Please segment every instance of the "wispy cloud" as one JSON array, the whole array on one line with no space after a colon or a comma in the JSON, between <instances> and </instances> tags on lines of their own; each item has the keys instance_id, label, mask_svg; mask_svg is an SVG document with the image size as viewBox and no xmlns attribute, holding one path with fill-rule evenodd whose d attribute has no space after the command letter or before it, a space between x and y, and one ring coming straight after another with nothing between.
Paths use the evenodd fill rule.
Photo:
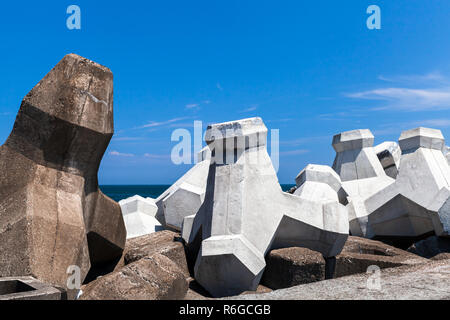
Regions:
<instances>
[{"instance_id":1,"label":"wispy cloud","mask_svg":"<svg viewBox=\"0 0 450 320\"><path fill-rule=\"evenodd\" d=\"M430 119L414 122L414 126L436 127L447 128L445 127L450 127L450 119L447 119L444 118L440 119Z\"/></svg>"},{"instance_id":2,"label":"wispy cloud","mask_svg":"<svg viewBox=\"0 0 450 320\"><path fill-rule=\"evenodd\" d=\"M304 149L298 149L296 150L286 151L278 153L280 154L278 155L283 156L298 155L305 154L310 152L310 150Z\"/></svg>"},{"instance_id":3,"label":"wispy cloud","mask_svg":"<svg viewBox=\"0 0 450 320\"><path fill-rule=\"evenodd\" d=\"M139 141L145 139L142 137L113 137L113 140L116 141Z\"/></svg>"},{"instance_id":4,"label":"wispy cloud","mask_svg":"<svg viewBox=\"0 0 450 320\"><path fill-rule=\"evenodd\" d=\"M283 118L279 119L273 119L265 121L266 123L270 123L283 122L281 123L292 121L297 119L294 118Z\"/></svg>"},{"instance_id":5,"label":"wispy cloud","mask_svg":"<svg viewBox=\"0 0 450 320\"><path fill-rule=\"evenodd\" d=\"M122 153L114 150L109 152L109 155L115 156L128 157L133 157L136 155L129 153Z\"/></svg>"},{"instance_id":6,"label":"wispy cloud","mask_svg":"<svg viewBox=\"0 0 450 320\"><path fill-rule=\"evenodd\" d=\"M373 109L381 110L386 109L396 109L412 111L418 111L434 109L450 109L450 88L430 89L420 89L398 88L392 87L390 88L377 89L348 94L347 96L351 98L355 98L371 100L379 100L388 101L388 104Z\"/></svg>"},{"instance_id":7,"label":"wispy cloud","mask_svg":"<svg viewBox=\"0 0 450 320\"><path fill-rule=\"evenodd\" d=\"M259 106L258 104L253 104L248 107L240 111L242 113L251 112L257 110Z\"/></svg>"},{"instance_id":8,"label":"wispy cloud","mask_svg":"<svg viewBox=\"0 0 450 320\"><path fill-rule=\"evenodd\" d=\"M389 82L404 83L410 84L413 83L422 83L427 82L425 83L434 82L442 82L446 83L447 79L439 72L431 72L426 74L412 75L407 75L387 76L379 75L378 80Z\"/></svg>"},{"instance_id":9,"label":"wispy cloud","mask_svg":"<svg viewBox=\"0 0 450 320\"><path fill-rule=\"evenodd\" d=\"M387 123L380 127L371 131L376 136L384 136L397 135L399 136L402 131L411 129L419 127L442 128L450 128L450 118L440 118L436 119L428 119L416 120L400 122L391 123Z\"/></svg>"},{"instance_id":10,"label":"wispy cloud","mask_svg":"<svg viewBox=\"0 0 450 320\"><path fill-rule=\"evenodd\" d=\"M299 138L291 140L284 140L280 141L280 145L294 146L305 145L313 143L330 141L331 144L332 135L323 135L325 136L305 137Z\"/></svg>"},{"instance_id":11,"label":"wispy cloud","mask_svg":"<svg viewBox=\"0 0 450 320\"><path fill-rule=\"evenodd\" d=\"M379 76L378 79L388 82L398 83L403 86L393 86L385 88L379 88L346 94L345 95L350 98L378 101L385 101L384 105L372 109L376 110L393 109L411 111L442 110L450 109L450 84L444 76L436 72L423 75L415 75L397 76L389 77Z\"/></svg>"},{"instance_id":12,"label":"wispy cloud","mask_svg":"<svg viewBox=\"0 0 450 320\"><path fill-rule=\"evenodd\" d=\"M194 103L192 104L188 104L184 107L187 109L194 109L199 107L200 105L198 103Z\"/></svg>"},{"instance_id":13,"label":"wispy cloud","mask_svg":"<svg viewBox=\"0 0 450 320\"><path fill-rule=\"evenodd\" d=\"M170 125L170 124L187 119L189 118L187 117L178 117L180 118L175 118L164 121L158 121L160 122L155 121L151 121L148 123L144 125L134 128L135 129L139 129L152 128Z\"/></svg>"},{"instance_id":14,"label":"wispy cloud","mask_svg":"<svg viewBox=\"0 0 450 320\"><path fill-rule=\"evenodd\" d=\"M217 83L216 86L218 90L223 91L223 89L220 83Z\"/></svg>"},{"instance_id":15,"label":"wispy cloud","mask_svg":"<svg viewBox=\"0 0 450 320\"><path fill-rule=\"evenodd\" d=\"M146 153L145 152L144 157L154 159L169 159L170 157L170 155L166 155L166 154L161 155L155 154Z\"/></svg>"}]
</instances>

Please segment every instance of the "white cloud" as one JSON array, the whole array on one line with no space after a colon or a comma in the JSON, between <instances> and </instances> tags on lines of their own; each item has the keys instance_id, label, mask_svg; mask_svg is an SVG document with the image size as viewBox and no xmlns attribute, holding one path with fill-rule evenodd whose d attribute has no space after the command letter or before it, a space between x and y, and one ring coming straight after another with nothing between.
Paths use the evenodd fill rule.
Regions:
<instances>
[{"instance_id":1,"label":"white cloud","mask_svg":"<svg viewBox=\"0 0 450 320\"><path fill-rule=\"evenodd\" d=\"M181 117L179 118L175 118L164 121L157 122L155 121L151 121L145 125L144 125L134 128L137 129L152 128L159 127L171 124L175 122L176 122L187 119L187 117Z\"/></svg>"},{"instance_id":2,"label":"white cloud","mask_svg":"<svg viewBox=\"0 0 450 320\"><path fill-rule=\"evenodd\" d=\"M192 103L194 104L188 104L184 107L187 109L191 109L198 108L200 105L196 103Z\"/></svg>"},{"instance_id":3,"label":"white cloud","mask_svg":"<svg viewBox=\"0 0 450 320\"><path fill-rule=\"evenodd\" d=\"M424 120L415 122L416 126L420 126L439 127L450 127L450 119L427 119L429 120Z\"/></svg>"},{"instance_id":4,"label":"white cloud","mask_svg":"<svg viewBox=\"0 0 450 320\"><path fill-rule=\"evenodd\" d=\"M170 158L170 155L162 155L146 153L145 152L144 157L148 158L157 159L166 159Z\"/></svg>"},{"instance_id":5,"label":"white cloud","mask_svg":"<svg viewBox=\"0 0 450 320\"><path fill-rule=\"evenodd\" d=\"M380 76L377 78L385 82L397 83L400 85L383 88L379 88L347 94L345 95L351 98L377 101L385 101L384 105L372 109L378 110L389 109L412 111L443 110L450 109L450 83L447 78L437 71L422 75L414 75Z\"/></svg>"},{"instance_id":6,"label":"white cloud","mask_svg":"<svg viewBox=\"0 0 450 320\"><path fill-rule=\"evenodd\" d=\"M257 104L253 104L251 105L247 108L242 110L241 113L249 112L257 110L259 105Z\"/></svg>"},{"instance_id":7,"label":"white cloud","mask_svg":"<svg viewBox=\"0 0 450 320\"><path fill-rule=\"evenodd\" d=\"M295 155L299 155L307 153L311 152L309 151L311 150L303 149L296 149L298 150L294 150L282 152L279 153L280 156L286 156Z\"/></svg>"},{"instance_id":8,"label":"white cloud","mask_svg":"<svg viewBox=\"0 0 450 320\"><path fill-rule=\"evenodd\" d=\"M220 83L217 83L216 85L217 89L220 89L218 90L223 91L223 89Z\"/></svg>"},{"instance_id":9,"label":"white cloud","mask_svg":"<svg viewBox=\"0 0 450 320\"><path fill-rule=\"evenodd\" d=\"M387 82L406 83L410 84L411 83L422 83L427 82L425 83L434 82L446 82L446 79L441 73L437 72L432 72L427 74L421 75L406 75L388 76L384 76L382 75L378 76L378 79Z\"/></svg>"},{"instance_id":10,"label":"white cloud","mask_svg":"<svg viewBox=\"0 0 450 320\"><path fill-rule=\"evenodd\" d=\"M142 140L145 138L141 137L113 137L113 140L116 141L137 141Z\"/></svg>"},{"instance_id":11,"label":"white cloud","mask_svg":"<svg viewBox=\"0 0 450 320\"><path fill-rule=\"evenodd\" d=\"M133 157L136 155L129 153L122 153L114 150L109 152L109 155L116 156L129 157Z\"/></svg>"},{"instance_id":12,"label":"white cloud","mask_svg":"<svg viewBox=\"0 0 450 320\"><path fill-rule=\"evenodd\" d=\"M330 141L331 144L332 135L324 135L324 136L304 137L291 140L284 140L280 141L280 145L285 145L293 147L295 146L313 144L320 142Z\"/></svg>"},{"instance_id":13,"label":"white cloud","mask_svg":"<svg viewBox=\"0 0 450 320\"><path fill-rule=\"evenodd\" d=\"M389 103L374 109L397 109L411 111L416 111L438 109L450 109L450 88L415 89L390 87L392 88L384 88L365 91L350 94L346 95L351 98L354 98L370 100L379 100L386 101Z\"/></svg>"}]
</instances>

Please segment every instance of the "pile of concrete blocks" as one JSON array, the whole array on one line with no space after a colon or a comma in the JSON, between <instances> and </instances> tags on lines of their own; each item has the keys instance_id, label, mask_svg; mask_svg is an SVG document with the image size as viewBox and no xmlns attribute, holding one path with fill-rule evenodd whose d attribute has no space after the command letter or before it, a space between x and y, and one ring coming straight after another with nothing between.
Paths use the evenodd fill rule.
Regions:
<instances>
[{"instance_id":1,"label":"pile of concrete blocks","mask_svg":"<svg viewBox=\"0 0 450 320\"><path fill-rule=\"evenodd\" d=\"M190 245L200 236L201 242L194 268L195 278L212 296L227 296L256 289L265 268L265 255L272 249L296 246L303 247L320 252L325 257L332 257L339 254L348 236L348 220L346 207L339 203L336 190L340 189L339 178L329 170L322 167L310 167L299 176L299 181L304 181L296 196L282 191L266 147L267 129L260 117L212 125L207 128L206 141L213 151L209 171L205 200L192 223L184 223L183 234ZM316 183L321 185L319 192L315 193L312 189Z\"/></svg>"},{"instance_id":2,"label":"pile of concrete blocks","mask_svg":"<svg viewBox=\"0 0 450 320\"><path fill-rule=\"evenodd\" d=\"M390 177L395 179L397 177L400 163L401 151L399 145L395 142L390 141L386 141L374 147L375 152L386 174Z\"/></svg>"},{"instance_id":3,"label":"pile of concrete blocks","mask_svg":"<svg viewBox=\"0 0 450 320\"><path fill-rule=\"evenodd\" d=\"M439 236L448 236L450 229L450 168L443 154L444 138L439 130L424 128L417 128L402 132L399 142L402 153L396 179L387 177L378 162L374 161L372 156L367 155L376 151L371 146L373 142L373 137L368 130L357 130L340 134L334 137L333 144L337 152L335 164L335 169L341 176L343 187L348 195L348 206L351 234L369 238L380 237L394 237L415 238L434 233ZM353 148L350 155L342 155L342 140ZM345 140L341 137L351 137ZM360 133L358 138L355 132Z\"/></svg>"},{"instance_id":4,"label":"pile of concrete blocks","mask_svg":"<svg viewBox=\"0 0 450 320\"><path fill-rule=\"evenodd\" d=\"M144 198L136 194L135 196L125 199L119 201L123 216L127 233L127 239L129 239L141 236L163 230L163 228L157 219L155 218L158 208L155 203L155 200L151 198Z\"/></svg>"},{"instance_id":5,"label":"pile of concrete blocks","mask_svg":"<svg viewBox=\"0 0 450 320\"><path fill-rule=\"evenodd\" d=\"M126 230L119 205L99 190L97 174L100 162L113 134L113 75L108 68L73 54L68 54L23 98L12 132L4 145L0 147L0 264L0 277L31 276L43 282L66 289L68 276L67 270L77 269L82 283L91 267L107 263L121 257L126 238ZM69 290L68 295L77 294Z\"/></svg>"},{"instance_id":6,"label":"pile of concrete blocks","mask_svg":"<svg viewBox=\"0 0 450 320\"><path fill-rule=\"evenodd\" d=\"M370 130L354 130L341 133L333 137L333 147L336 152L333 168L339 175L342 181L342 186L347 195L347 202L341 202L347 205L351 235L364 237L368 236L367 232L368 217L369 213L365 207L365 200L394 182L394 179L386 175L382 165L377 156L375 148L373 147L374 137Z\"/></svg>"},{"instance_id":7,"label":"pile of concrete blocks","mask_svg":"<svg viewBox=\"0 0 450 320\"><path fill-rule=\"evenodd\" d=\"M197 163L185 174L163 193L155 201L158 208L156 216L157 220L166 228L178 231L182 230L183 221L185 217L192 220L204 201L208 171L210 162L211 154L210 148L207 146L200 151L197 156Z\"/></svg>"}]
</instances>

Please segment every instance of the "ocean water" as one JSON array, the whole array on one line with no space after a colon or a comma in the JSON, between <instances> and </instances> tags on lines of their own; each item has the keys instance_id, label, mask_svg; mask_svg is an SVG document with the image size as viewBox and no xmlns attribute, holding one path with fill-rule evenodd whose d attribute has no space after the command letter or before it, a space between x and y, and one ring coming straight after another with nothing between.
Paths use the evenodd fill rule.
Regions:
<instances>
[{"instance_id":1,"label":"ocean water","mask_svg":"<svg viewBox=\"0 0 450 320\"><path fill-rule=\"evenodd\" d=\"M171 186L169 185L101 185L100 188L102 192L114 200L117 201L131 197L135 195L139 195L143 197L149 197L155 199ZM295 185L292 184L281 184L283 191L287 191Z\"/></svg>"}]
</instances>

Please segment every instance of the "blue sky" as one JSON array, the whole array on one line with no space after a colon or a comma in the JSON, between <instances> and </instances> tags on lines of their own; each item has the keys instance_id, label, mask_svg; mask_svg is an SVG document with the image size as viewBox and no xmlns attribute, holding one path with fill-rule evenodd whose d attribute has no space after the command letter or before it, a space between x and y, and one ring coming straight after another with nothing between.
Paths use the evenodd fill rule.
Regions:
<instances>
[{"instance_id":1,"label":"blue sky","mask_svg":"<svg viewBox=\"0 0 450 320\"><path fill-rule=\"evenodd\" d=\"M115 134L103 159L99 174L100 184L170 184L183 174L191 165L175 165L170 160L170 153L176 142L171 142L171 134L175 128L192 129L194 119L203 121L205 130L207 124L257 116L262 117L268 129L280 129L280 166L278 174L281 183L293 183L296 175L307 163L332 164L334 152L331 146L332 135L343 131L361 128L371 128L377 143L387 140L397 140L402 130L420 126L439 128L450 140L450 0L420 0L398 1L371 0L321 1L233 1L81 1L17 1L0 6L0 144L6 140L23 97L65 54L73 52L107 66L113 71L115 79ZM82 30L67 30L66 25L66 7L75 3L81 8ZM366 8L373 3L381 8L381 30L369 30L366 26Z\"/></svg>"}]
</instances>

